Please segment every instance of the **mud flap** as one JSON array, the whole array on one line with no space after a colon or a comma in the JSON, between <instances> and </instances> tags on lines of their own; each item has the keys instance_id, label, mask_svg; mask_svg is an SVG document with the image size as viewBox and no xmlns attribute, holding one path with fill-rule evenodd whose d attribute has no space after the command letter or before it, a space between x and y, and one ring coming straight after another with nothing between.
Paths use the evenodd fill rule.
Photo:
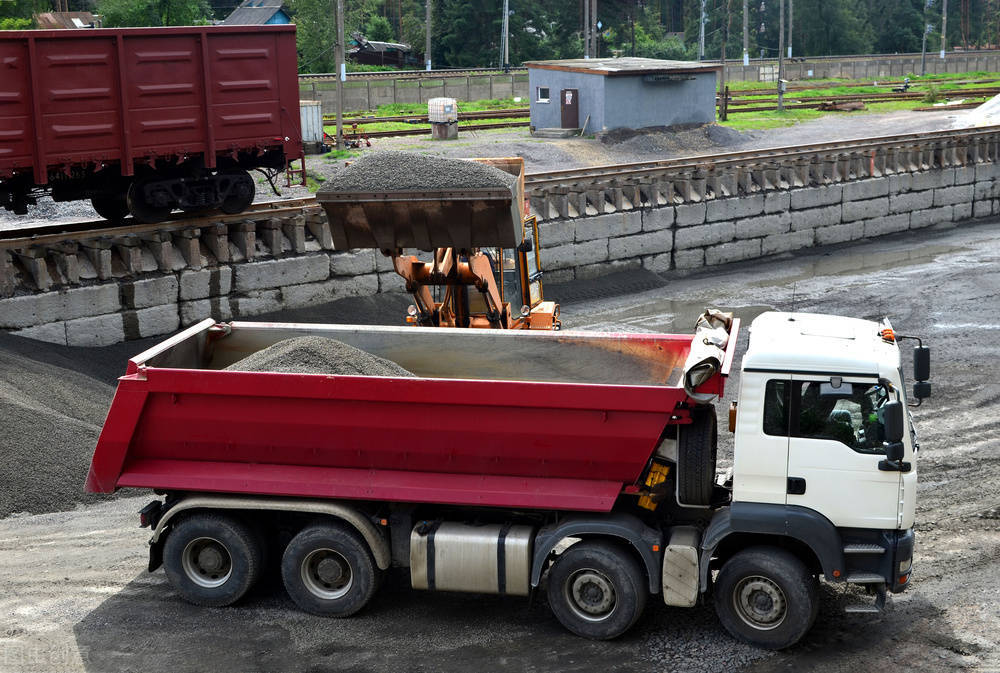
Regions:
<instances>
[{"instance_id":1,"label":"mud flap","mask_svg":"<svg viewBox=\"0 0 1000 673\"><path fill-rule=\"evenodd\" d=\"M148 568L148 572L152 573L162 565L163 561L163 548L166 537L165 535L161 535L155 542L151 540L150 545Z\"/></svg>"}]
</instances>

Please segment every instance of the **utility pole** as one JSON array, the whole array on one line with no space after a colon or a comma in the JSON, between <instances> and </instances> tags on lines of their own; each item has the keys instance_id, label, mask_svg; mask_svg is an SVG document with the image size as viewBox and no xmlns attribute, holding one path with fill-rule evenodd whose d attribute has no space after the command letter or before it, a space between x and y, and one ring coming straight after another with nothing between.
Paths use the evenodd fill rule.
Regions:
<instances>
[{"instance_id":1,"label":"utility pole","mask_svg":"<svg viewBox=\"0 0 1000 673\"><path fill-rule=\"evenodd\" d=\"M947 0L943 0L942 19L942 26L941 45L940 58L945 60L947 32Z\"/></svg>"},{"instance_id":2,"label":"utility pole","mask_svg":"<svg viewBox=\"0 0 1000 673\"><path fill-rule=\"evenodd\" d=\"M742 18L743 40L743 66L749 66L749 41L748 18L748 0L743 0L742 7Z\"/></svg>"},{"instance_id":3,"label":"utility pole","mask_svg":"<svg viewBox=\"0 0 1000 673\"><path fill-rule=\"evenodd\" d=\"M337 96L336 115L336 146L338 150L344 149L343 126L343 86L346 79L346 66L344 60L344 23L343 0L336 0L336 16L337 42L335 48L335 61L338 75L336 92Z\"/></svg>"},{"instance_id":4,"label":"utility pole","mask_svg":"<svg viewBox=\"0 0 1000 673\"><path fill-rule=\"evenodd\" d=\"M584 59L588 59L591 57L590 48L590 14L591 0L583 0L584 13L583 20L584 52Z\"/></svg>"},{"instance_id":5,"label":"utility pole","mask_svg":"<svg viewBox=\"0 0 1000 673\"><path fill-rule=\"evenodd\" d=\"M922 41L921 64L921 69L920 76L926 76L926 58L927 38L932 29L931 25L927 22L927 11L933 0L925 0L923 11L923 32Z\"/></svg>"},{"instance_id":6,"label":"utility pole","mask_svg":"<svg viewBox=\"0 0 1000 673\"><path fill-rule=\"evenodd\" d=\"M788 33L787 37L788 41L787 46L787 56L790 60L792 57L792 46L793 24L793 4L794 0L788 0L789 4L788 9Z\"/></svg>"},{"instance_id":7,"label":"utility pole","mask_svg":"<svg viewBox=\"0 0 1000 673\"><path fill-rule=\"evenodd\" d=\"M779 112L784 111L784 104L783 100L784 88L783 82L784 78L784 40L785 36L784 29L784 0L779 0L778 6L779 20L779 35L778 58L778 99L777 108Z\"/></svg>"},{"instance_id":8,"label":"utility pole","mask_svg":"<svg viewBox=\"0 0 1000 673\"><path fill-rule=\"evenodd\" d=\"M591 47L591 56L594 58L599 58L599 39L597 23L598 25L598 5L597 0L588 0L591 2L590 21Z\"/></svg>"},{"instance_id":9,"label":"utility pole","mask_svg":"<svg viewBox=\"0 0 1000 673\"><path fill-rule=\"evenodd\" d=\"M502 27L503 37L502 60L502 66L505 73L509 71L510 67L509 60L509 0L504 0L503 7L503 16Z\"/></svg>"},{"instance_id":10,"label":"utility pole","mask_svg":"<svg viewBox=\"0 0 1000 673\"><path fill-rule=\"evenodd\" d=\"M726 52L728 36L729 36L731 0L726 0L725 17L725 24L723 30L721 44L721 57L720 110L720 118L723 122L727 120L728 94L728 89L726 83Z\"/></svg>"},{"instance_id":11,"label":"utility pole","mask_svg":"<svg viewBox=\"0 0 1000 673\"><path fill-rule=\"evenodd\" d=\"M425 67L428 72L432 69L431 43L432 23L432 9L431 0L426 0L426 19L425 17L426 31L425 60Z\"/></svg>"},{"instance_id":12,"label":"utility pole","mask_svg":"<svg viewBox=\"0 0 1000 673\"><path fill-rule=\"evenodd\" d=\"M703 60L705 57L705 38L706 16L706 0L701 0L701 9L699 25L700 28L699 33L699 47L698 56L699 60Z\"/></svg>"}]
</instances>

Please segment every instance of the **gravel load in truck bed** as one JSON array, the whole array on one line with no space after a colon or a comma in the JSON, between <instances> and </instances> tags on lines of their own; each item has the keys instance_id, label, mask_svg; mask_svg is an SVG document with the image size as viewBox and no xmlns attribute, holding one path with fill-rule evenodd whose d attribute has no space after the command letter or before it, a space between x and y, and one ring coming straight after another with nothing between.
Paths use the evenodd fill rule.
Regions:
<instances>
[{"instance_id":1,"label":"gravel load in truck bed","mask_svg":"<svg viewBox=\"0 0 1000 673\"><path fill-rule=\"evenodd\" d=\"M364 155L326 180L317 194L347 192L449 190L497 188L512 189L516 181L516 177L498 168L477 162L396 151L383 151Z\"/></svg>"},{"instance_id":2,"label":"gravel load in truck bed","mask_svg":"<svg viewBox=\"0 0 1000 673\"><path fill-rule=\"evenodd\" d=\"M414 377L412 373L394 363L334 339L316 336L306 336L285 339L252 354L225 368L229 371L294 373L402 377Z\"/></svg>"}]
</instances>

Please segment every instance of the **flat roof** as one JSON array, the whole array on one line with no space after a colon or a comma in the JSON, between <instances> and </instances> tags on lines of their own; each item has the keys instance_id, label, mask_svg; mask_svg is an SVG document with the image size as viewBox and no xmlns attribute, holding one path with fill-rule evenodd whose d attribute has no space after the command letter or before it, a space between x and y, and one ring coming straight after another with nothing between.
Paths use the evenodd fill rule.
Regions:
<instances>
[{"instance_id":1,"label":"flat roof","mask_svg":"<svg viewBox=\"0 0 1000 673\"><path fill-rule=\"evenodd\" d=\"M568 59L525 62L523 65L529 68L564 71L605 76L640 75L675 73L693 73L719 71L722 65L695 61L683 61L630 57L621 58L587 59Z\"/></svg>"}]
</instances>

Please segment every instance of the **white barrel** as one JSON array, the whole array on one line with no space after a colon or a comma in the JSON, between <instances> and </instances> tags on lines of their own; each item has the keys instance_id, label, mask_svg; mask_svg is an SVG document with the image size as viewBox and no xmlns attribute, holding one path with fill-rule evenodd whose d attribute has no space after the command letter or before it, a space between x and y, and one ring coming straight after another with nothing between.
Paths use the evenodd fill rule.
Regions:
<instances>
[{"instance_id":1,"label":"white barrel","mask_svg":"<svg viewBox=\"0 0 1000 673\"><path fill-rule=\"evenodd\" d=\"M452 98L439 97L428 99L428 118L431 123L446 123L457 122L458 114L456 100Z\"/></svg>"},{"instance_id":2,"label":"white barrel","mask_svg":"<svg viewBox=\"0 0 1000 673\"><path fill-rule=\"evenodd\" d=\"M300 113L302 136L302 142L307 147L313 147L322 145L323 137L322 112L321 101L300 100Z\"/></svg>"}]
</instances>

